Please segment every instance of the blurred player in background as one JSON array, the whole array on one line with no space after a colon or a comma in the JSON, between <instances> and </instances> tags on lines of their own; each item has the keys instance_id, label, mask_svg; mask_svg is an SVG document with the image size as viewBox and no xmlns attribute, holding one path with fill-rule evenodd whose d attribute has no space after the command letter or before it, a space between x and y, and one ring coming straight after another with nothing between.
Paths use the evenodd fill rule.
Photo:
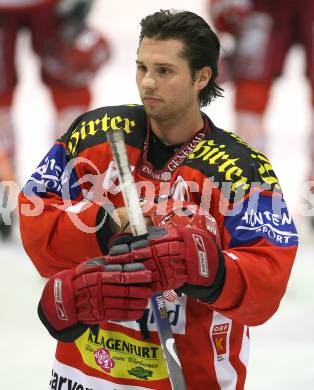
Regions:
<instances>
[{"instance_id":1,"label":"blurred player in background","mask_svg":"<svg viewBox=\"0 0 314 390\"><path fill-rule=\"evenodd\" d=\"M224 62L225 78L230 78L234 81L235 93L236 128L240 137L244 138L249 144L265 152L267 148L266 132L263 121L269 98L272 84L275 78L281 75L284 63L290 48L295 44L300 44L304 49L306 60L306 75L309 81L312 97L310 104L314 105L314 2L310 0L210 0L210 12L213 23L217 30L223 33L227 33L234 37L234 49L232 53L227 54ZM314 178L314 117L313 119L308 142L310 163L307 179L313 182ZM314 220L312 216L311 221L314 228Z\"/></svg>"},{"instance_id":2,"label":"blurred player in background","mask_svg":"<svg viewBox=\"0 0 314 390\"><path fill-rule=\"evenodd\" d=\"M95 73L109 58L109 48L106 39L97 31L87 26L86 19L92 6L93 0L0 0L0 69L1 73L0 90L0 182L15 181L14 156L14 132L11 114L15 88L18 82L15 66L15 51L18 32L25 28L31 32L32 48L41 60L42 79L51 92L52 100L56 110L55 138L62 134L75 117L89 108L91 101L91 94L89 85ZM12 225L3 219L0 213L0 233L3 238L9 237ZM6 206L8 194L2 190L2 207Z\"/></svg>"}]
</instances>

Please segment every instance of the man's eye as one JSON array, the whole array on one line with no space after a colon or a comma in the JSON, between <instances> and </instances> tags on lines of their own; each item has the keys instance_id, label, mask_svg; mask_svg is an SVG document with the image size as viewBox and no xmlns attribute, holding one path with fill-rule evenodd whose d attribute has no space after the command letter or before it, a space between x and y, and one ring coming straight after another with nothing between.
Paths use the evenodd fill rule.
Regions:
<instances>
[{"instance_id":1,"label":"man's eye","mask_svg":"<svg viewBox=\"0 0 314 390\"><path fill-rule=\"evenodd\" d=\"M138 65L137 68L139 71L144 72L147 70L146 66L142 65Z\"/></svg>"},{"instance_id":2,"label":"man's eye","mask_svg":"<svg viewBox=\"0 0 314 390\"><path fill-rule=\"evenodd\" d=\"M168 68L163 67L159 68L159 73L162 74L169 74L170 73L170 69Z\"/></svg>"}]
</instances>

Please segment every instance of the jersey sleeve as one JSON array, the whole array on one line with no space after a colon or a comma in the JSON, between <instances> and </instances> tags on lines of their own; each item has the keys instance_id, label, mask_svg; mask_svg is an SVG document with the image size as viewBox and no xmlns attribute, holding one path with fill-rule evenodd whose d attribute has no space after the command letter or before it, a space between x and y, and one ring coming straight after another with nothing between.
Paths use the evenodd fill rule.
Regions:
<instances>
[{"instance_id":1,"label":"jersey sleeve","mask_svg":"<svg viewBox=\"0 0 314 390\"><path fill-rule=\"evenodd\" d=\"M258 325L264 322L275 313L285 292L297 250L298 242L298 235L291 216L288 210L278 181L267 158L261 154L253 161L248 161L251 173L248 189L229 209L222 218L221 226L223 247L226 266L226 278L223 290L219 297L212 305L214 309L235 321L247 325Z\"/></svg>"},{"instance_id":2,"label":"jersey sleeve","mask_svg":"<svg viewBox=\"0 0 314 390\"><path fill-rule=\"evenodd\" d=\"M25 250L42 276L48 277L63 269L70 268L87 259L104 255L98 243L96 221L99 211L105 203L102 198L99 202L89 200L88 195L93 186L92 178L95 173L95 165L84 156L73 156L68 153L69 141L73 135L73 131L81 120L80 116L64 136L54 144L35 170L19 195L19 208L21 237ZM105 221L99 221L100 227Z\"/></svg>"}]
</instances>

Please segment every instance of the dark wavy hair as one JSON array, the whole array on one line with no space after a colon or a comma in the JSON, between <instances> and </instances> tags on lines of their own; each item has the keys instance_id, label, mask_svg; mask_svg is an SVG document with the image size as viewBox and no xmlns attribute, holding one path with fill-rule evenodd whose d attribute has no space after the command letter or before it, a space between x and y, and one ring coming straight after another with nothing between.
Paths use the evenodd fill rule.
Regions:
<instances>
[{"instance_id":1,"label":"dark wavy hair","mask_svg":"<svg viewBox=\"0 0 314 390\"><path fill-rule=\"evenodd\" d=\"M217 36L208 24L203 18L192 12L187 11L165 10L160 10L159 12L149 15L142 19L140 23L141 27L139 42L141 42L144 37L164 40L167 39L177 39L182 41L185 47L182 56L188 61L191 71L193 80L195 77L195 73L202 68L209 65L212 71L212 76L206 87L201 90L199 96L201 106L206 106L213 100L218 97L222 97L223 89L216 84L215 80L218 74L218 69L217 65L220 52L220 42Z\"/></svg>"}]
</instances>

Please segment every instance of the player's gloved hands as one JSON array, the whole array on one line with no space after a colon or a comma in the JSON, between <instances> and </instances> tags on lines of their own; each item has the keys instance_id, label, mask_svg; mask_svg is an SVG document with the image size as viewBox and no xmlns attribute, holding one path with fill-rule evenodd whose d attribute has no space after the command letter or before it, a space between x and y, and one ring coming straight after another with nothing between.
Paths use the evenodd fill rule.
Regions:
<instances>
[{"instance_id":1,"label":"player's gloved hands","mask_svg":"<svg viewBox=\"0 0 314 390\"><path fill-rule=\"evenodd\" d=\"M218 290L220 291L224 281L224 259L222 254L216 244L212 233L198 228L179 226L174 227L153 227L148 229L148 234L147 239L135 240L130 236L117 236L105 260L107 264L125 264L138 262L142 262L147 270L152 271L152 283L150 284L154 292L161 292L173 289L178 289L197 298L206 300L210 296L215 296ZM218 288L213 294L209 292L208 287L214 285ZM217 284L217 277L219 281Z\"/></svg>"},{"instance_id":2,"label":"player's gloved hands","mask_svg":"<svg viewBox=\"0 0 314 390\"><path fill-rule=\"evenodd\" d=\"M70 270L63 271L50 278L43 291L39 306L39 317L54 337L62 339L62 330L73 327L75 334L78 323L89 324L97 324L109 320L134 320L141 317L148 303L148 298L152 297L152 291L148 284L152 279L151 271L145 269L143 264L116 265L112 266L105 265L104 260L100 258L87 261ZM73 339L73 333L69 332L69 339Z\"/></svg>"}]
</instances>

